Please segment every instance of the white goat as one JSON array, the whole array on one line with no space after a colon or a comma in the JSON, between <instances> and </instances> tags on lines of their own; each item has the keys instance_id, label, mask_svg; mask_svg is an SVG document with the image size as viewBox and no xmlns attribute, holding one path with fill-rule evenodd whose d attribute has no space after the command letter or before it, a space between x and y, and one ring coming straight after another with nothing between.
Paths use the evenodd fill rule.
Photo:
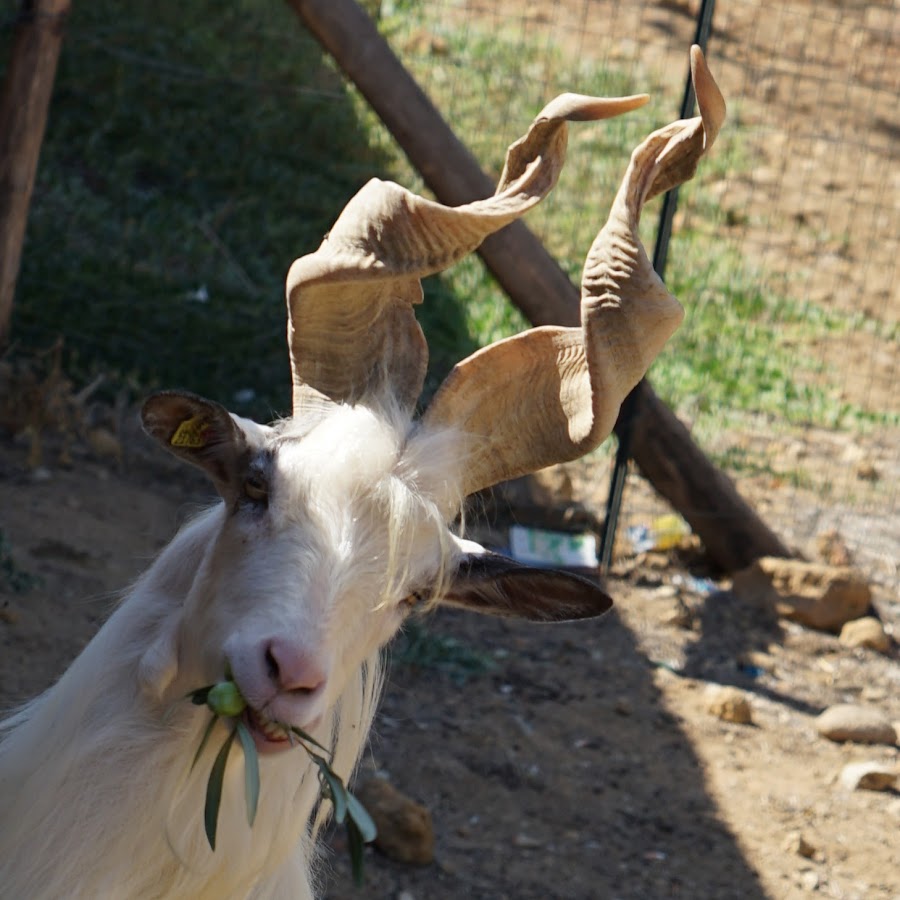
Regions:
<instances>
[{"instance_id":1,"label":"white goat","mask_svg":"<svg viewBox=\"0 0 900 900\"><path fill-rule=\"evenodd\" d=\"M455 368L420 419L413 416L425 372L427 350L412 307L421 300L420 277L445 268L539 201L554 185L565 154L567 120L599 119L638 107L646 97L608 100L563 94L541 112L526 136L512 146L495 196L453 210L417 197L395 185L372 180L352 199L317 252L294 262L288 277L289 340L293 379L293 417L267 428L231 415L217 404L183 392L151 396L141 412L146 430L170 451L207 471L223 500L180 531L56 685L0 726L0 895L6 900L81 898L311 898L316 836L322 824L317 773L303 752L293 751L280 721L305 729L334 751L334 769L346 779L356 764L372 720L381 681L378 653L418 601L451 603L484 612L550 622L599 615L612 603L597 586L568 574L525 568L454 535L450 528L466 495L492 484L587 452L609 434L621 402L680 322L683 310L654 274L636 233L645 200L689 178L724 118L724 103L696 47L692 61L701 115L657 130L635 150L607 224L592 245L583 275L582 328L538 328L486 348ZM190 770L206 717L179 697L223 677L227 667L250 705L244 717L262 756L259 813L251 829L244 814L240 752L229 759L216 850L207 845L202 820L206 779L215 746Z\"/></svg>"}]
</instances>

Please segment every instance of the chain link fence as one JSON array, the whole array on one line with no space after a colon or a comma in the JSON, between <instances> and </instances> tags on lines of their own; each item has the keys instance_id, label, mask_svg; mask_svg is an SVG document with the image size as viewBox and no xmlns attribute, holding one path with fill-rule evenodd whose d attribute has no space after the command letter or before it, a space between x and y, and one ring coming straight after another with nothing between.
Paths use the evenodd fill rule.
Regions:
<instances>
[{"instance_id":1,"label":"chain link fence","mask_svg":"<svg viewBox=\"0 0 900 900\"><path fill-rule=\"evenodd\" d=\"M288 379L284 343L283 278L291 259L314 248L350 195L374 174L421 186L389 135L284 4L232 4L100 3L72 8L32 209L13 321L13 349L46 347L62 334L73 379L85 384L102 371L134 386L184 385L262 417L287 409ZM897 163L900 17L893 3L719 0L707 56L729 104L729 118L715 151L681 195L665 278L688 311L685 325L649 375L656 389L691 426L695 438L788 543L813 556L817 537L835 529L869 577L895 592L900 580L900 378L900 293L896 290L900 201ZM569 162L558 190L528 220L573 278L616 189L632 146L651 130L677 117L698 10L697 0L621 3L610 0L370 0L365 6L406 66L490 173L498 176L506 147L551 97L564 90L603 94L650 92L652 103L622 120L573 128ZM427 288L440 312L424 323L434 351L434 378L464 351L524 325L474 259ZM663 511L634 476L625 498L624 525L645 522ZM10 3L0 31L1 62L21 9ZM652 247L658 206L644 214L645 242ZM601 507L605 485L594 485L595 501Z\"/></svg>"}]
</instances>

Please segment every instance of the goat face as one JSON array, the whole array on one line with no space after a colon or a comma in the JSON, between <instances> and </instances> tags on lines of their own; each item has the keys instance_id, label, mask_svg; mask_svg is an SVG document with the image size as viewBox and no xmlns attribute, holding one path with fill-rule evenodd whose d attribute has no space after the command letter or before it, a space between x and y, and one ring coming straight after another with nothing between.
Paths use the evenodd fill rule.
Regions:
<instances>
[{"instance_id":1,"label":"goat face","mask_svg":"<svg viewBox=\"0 0 900 900\"><path fill-rule=\"evenodd\" d=\"M255 713L250 716L264 750L287 745L283 730L271 725L277 721L311 730L337 700L352 673L397 632L412 599L432 595L457 551L428 479L432 470L442 486L448 481L447 465L432 460L422 466L421 441L409 441L398 423L365 407L335 406L312 424L291 419L269 428L231 416L223 407L190 395L165 392L148 400L143 413L146 429L172 451L207 470L224 501L216 514L216 529L205 548L182 609L176 637L178 689L211 682L230 671Z\"/></svg>"},{"instance_id":2,"label":"goat face","mask_svg":"<svg viewBox=\"0 0 900 900\"><path fill-rule=\"evenodd\" d=\"M171 697L231 673L252 710L248 716L261 750L270 751L290 746L281 723L311 730L336 703L352 675L396 633L414 603L427 597L489 613L549 621L597 616L612 603L595 584L565 573L529 569L453 535L447 525L462 499L454 493L461 443L452 430L431 432L411 427L409 419L361 406L334 406L319 415L266 427L230 415L222 406L192 395L166 392L148 399L143 411L144 427L168 449L207 471L224 501L216 514L215 531L197 555L200 561L171 634L175 659L162 690Z\"/></svg>"}]
</instances>

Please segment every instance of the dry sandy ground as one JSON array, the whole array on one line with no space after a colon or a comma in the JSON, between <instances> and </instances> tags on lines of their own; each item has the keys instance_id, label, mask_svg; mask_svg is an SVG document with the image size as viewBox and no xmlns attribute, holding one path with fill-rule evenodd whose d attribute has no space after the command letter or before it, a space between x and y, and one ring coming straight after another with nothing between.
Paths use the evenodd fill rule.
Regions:
<instances>
[{"instance_id":1,"label":"dry sandy ground","mask_svg":"<svg viewBox=\"0 0 900 900\"><path fill-rule=\"evenodd\" d=\"M875 704L900 721L900 666L895 658L841 647L836 638L780 623L722 593L703 596L678 588L689 615L671 622L671 585L688 572L674 559L661 558L632 567L625 558L608 587L617 600L616 613L594 623L543 628L440 613L427 629L491 660L490 669L466 678L454 657L423 667L394 664L365 769L378 771L432 811L437 838L435 864L421 868L404 866L369 851L366 888L358 892L351 886L341 836L335 834L328 897L419 898L794 898L814 891L831 898L900 898L900 793L845 792L834 780L845 762L872 759L898 766L898 748L837 745L815 736L812 718L829 703L851 700ZM25 593L0 592L0 701L6 706L50 685L106 617L117 591L148 563L183 517L207 497L202 485L146 461L127 460L124 474L86 457L37 481L25 465L25 449L6 439L0 445L0 524L19 571L39 576L39 583ZM753 725L724 723L707 713L703 692L708 682L738 685L752 698ZM898 599L880 590L876 602L889 626L900 627ZM799 856L791 842L796 831L814 848L812 857Z\"/></svg>"}]
</instances>

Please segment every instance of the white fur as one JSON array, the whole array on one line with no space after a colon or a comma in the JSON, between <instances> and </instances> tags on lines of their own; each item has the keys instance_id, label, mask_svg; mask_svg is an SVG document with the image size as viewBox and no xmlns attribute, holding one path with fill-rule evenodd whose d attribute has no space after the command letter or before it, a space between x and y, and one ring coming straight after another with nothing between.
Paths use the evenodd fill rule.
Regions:
<instances>
[{"instance_id":1,"label":"white fur","mask_svg":"<svg viewBox=\"0 0 900 900\"><path fill-rule=\"evenodd\" d=\"M212 761L227 731L221 725L192 773L189 768L210 713L180 700L191 690L224 677L226 643L248 653L270 633L287 634L328 666L323 715L313 734L334 752L334 770L349 779L370 728L381 685L379 649L401 627L403 593L443 579L455 547L445 524L458 504L449 462L455 455L448 436L409 435L410 421L361 409L338 408L302 438L289 420L263 436L274 453L270 507L263 514L231 511L221 502L187 525L138 581L101 630L55 686L0 726L0 898L116 898L191 898L312 898L317 832L325 821L316 771L301 748L262 757L259 812L252 830L246 823L243 790L243 757L236 743L229 760L215 853L208 847L202 821L206 783Z\"/></svg>"}]
</instances>

